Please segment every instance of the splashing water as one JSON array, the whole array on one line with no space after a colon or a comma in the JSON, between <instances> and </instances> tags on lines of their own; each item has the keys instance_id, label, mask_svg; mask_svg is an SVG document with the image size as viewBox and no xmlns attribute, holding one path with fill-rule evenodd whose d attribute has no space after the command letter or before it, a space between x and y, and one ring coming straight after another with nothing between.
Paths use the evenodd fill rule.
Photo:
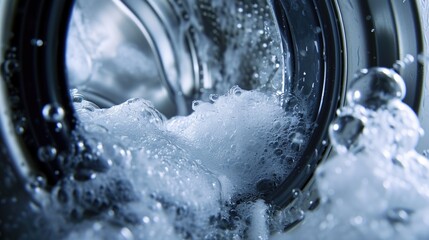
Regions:
<instances>
[{"instance_id":1,"label":"splashing water","mask_svg":"<svg viewBox=\"0 0 429 240\"><path fill-rule=\"evenodd\" d=\"M283 134L295 135L293 125L300 119L281 108L276 97L255 91L245 91L235 86L227 95L210 97L211 102L199 101L193 104L194 113L187 117L178 117L167 120L146 100L134 99L109 109L100 109L80 98L75 102L86 141L79 144L81 153L91 149L70 169L69 176L54 189L52 201L59 214L49 215L48 219L54 218L71 239L79 238L103 239L108 236L114 239L178 238L235 239L334 239L338 237L350 239L426 239L429 235L428 227L429 197L429 161L414 150L421 132L417 118L413 111L401 101L405 91L401 77L392 70L383 68L372 68L358 75L348 93L360 98L348 98L348 105L338 111L338 117L330 126L330 139L338 153L318 168L316 176L317 189L320 195L320 203L308 202L310 192L293 191L294 203L282 210L276 210L259 199L264 194L258 190L275 186L293 167L282 162L285 156L293 156L294 152L289 150L287 144L273 143L272 139L293 139ZM371 89L364 82L376 83L385 88ZM50 230L58 234L59 228ZM315 209L305 213L304 209Z\"/></svg>"},{"instance_id":2,"label":"splashing water","mask_svg":"<svg viewBox=\"0 0 429 240\"><path fill-rule=\"evenodd\" d=\"M142 99L133 99L108 109L100 109L84 99L76 90L72 90L72 98L81 123L76 138L75 154L64 161L64 170L66 177L52 190L52 205L56 210L54 214L48 214L47 219L61 224L51 226L48 230L54 235L66 231L70 239L81 237L103 239L108 236L121 239L172 238L239 238L257 235L266 238L269 234L267 222L269 209L262 200L258 200L279 185L295 167L299 154L292 143L297 135L297 128L302 121L302 115L287 113L281 106L278 97L255 91L246 91L234 86L225 96L211 96L211 102L198 101L193 104L194 113L186 117L178 117L168 120L147 101ZM304 212L296 209L293 216L301 221ZM300 131L301 144L306 144L307 134Z\"/></svg>"},{"instance_id":3,"label":"splashing water","mask_svg":"<svg viewBox=\"0 0 429 240\"><path fill-rule=\"evenodd\" d=\"M339 237L346 239L427 239L429 235L429 220L428 216L429 206L429 161L414 150L422 131L415 113L405 104L400 101L404 96L405 90L403 80L393 70L382 68L373 68L365 71L352 82L352 86L348 92L348 106L340 110L338 118L331 125L330 134L331 140L338 154L330 159L317 170L317 183L321 198L321 204L317 210L307 213L306 219L301 226L287 233L279 233L273 238L278 239L335 239ZM373 85L380 86L376 88L369 88Z\"/></svg>"},{"instance_id":4,"label":"splashing water","mask_svg":"<svg viewBox=\"0 0 429 240\"><path fill-rule=\"evenodd\" d=\"M310 193L294 190L294 203L282 210L275 210L260 199L268 194L293 171L299 152L293 146L298 143L305 146L308 136L296 126L301 125L304 117L282 110L278 98L256 91L245 91L235 86L225 95L213 94L209 96L210 102L195 101L192 106L194 113L187 117L178 117L168 120L144 99L133 99L109 109L100 109L74 90L71 94L81 122L75 137L74 156L64 157L63 167L66 177L52 189L50 206L54 211L47 212L44 220L51 224L39 228L40 236L74 239L311 239L428 239L429 207L428 160L414 150L421 132L417 118L412 110L401 101L405 94L405 85L401 77L389 68L363 69L350 86L347 96L348 106L341 109L330 129L330 136L337 153L317 170L316 181L321 203L307 203ZM250 21L244 25L237 25L231 36L239 35L238 40L250 40L246 45L256 44L270 50L264 59L250 58L264 64L247 87L281 89L278 75L280 66L276 37L272 35L272 21L261 27ZM98 38L71 42L77 54L71 56L71 77L77 85L87 82L92 77L98 77L97 53L87 49L101 49L105 44L99 44L94 40L109 39L99 35ZM227 63L225 76L216 76L218 92L226 91L232 82L244 76L238 76L243 61L232 61L236 55L247 57L248 49L237 49L234 44L229 44L222 59ZM152 76L154 67L149 64L125 65L120 60L117 65L127 71ZM46 105L42 114L47 120L56 121L64 116L63 110L55 106ZM39 158L48 161L58 156L56 149L47 146L39 150ZM238 18L247 16L253 8L267 15L267 9L244 5L236 9ZM118 59L138 54L132 45L127 45L118 50ZM395 64L398 71L414 59L409 57ZM264 37L254 41L248 36L257 32ZM87 47L82 42L102 47ZM227 29L226 19L221 30ZM224 7L218 7L215 11L223 11ZM254 66L256 62L250 62L245 65ZM147 59L139 54L136 59ZM234 43L235 38L225 39ZM308 208L316 210L304 212Z\"/></svg>"}]
</instances>

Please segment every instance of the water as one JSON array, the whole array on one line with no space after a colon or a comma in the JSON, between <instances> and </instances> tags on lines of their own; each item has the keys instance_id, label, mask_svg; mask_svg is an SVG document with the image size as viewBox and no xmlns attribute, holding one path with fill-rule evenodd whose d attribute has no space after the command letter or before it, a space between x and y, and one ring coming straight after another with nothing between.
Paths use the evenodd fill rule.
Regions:
<instances>
[{"instance_id":1,"label":"water","mask_svg":"<svg viewBox=\"0 0 429 240\"><path fill-rule=\"evenodd\" d=\"M321 200L310 200L313 193L293 190L294 202L285 209L277 210L262 200L292 172L298 159L300 147L306 144L308 134L300 128L305 116L283 109L277 96L265 92L279 92L282 88L278 78L280 63L275 38L270 37L274 26L271 21L262 26L252 21L240 23L220 19L220 30L230 29L228 23L235 26L226 40L230 42L220 61L227 63L224 75L215 73L218 92L210 95L205 101L197 100L192 105L193 112L190 116L167 119L146 100L135 98L108 109L101 109L76 90L70 92L80 120L79 127L75 133L74 154L60 157L54 147L46 146L39 150L38 157L45 162L60 158L65 176L53 189L46 208L41 210L38 229L32 234L46 238L79 239L333 239L340 237L346 239L428 239L429 161L414 150L421 132L417 118L411 109L400 101L405 95L405 86L400 76L390 69L378 68L363 70L352 83L347 95L348 105L338 112L338 117L330 127L330 137L336 151L332 158L318 168L315 181ZM74 42L77 55L71 55L70 76L75 85L83 84L94 77L100 77L97 51L106 47L98 41L107 37L86 32L81 35L97 37ZM236 59L246 57L246 49L234 48L234 36L248 41L249 47L262 46L264 58L251 57L264 65L250 70L252 78L248 86L260 91L246 91L238 87L228 90L231 84L239 82L242 72L236 70L255 65L252 61L244 64ZM146 64L144 56L138 55L133 46L127 45L117 51L115 66L150 77L155 66ZM269 15L267 6L242 4L236 8L222 8L221 1L213 1L215 12L224 9L237 9L229 15L235 15L238 19ZM64 109L47 104L43 110L44 119L54 122L62 121ZM126 65L128 56L144 60L136 65ZM36 177L35 188L44 187L43 177ZM255 33L265 36L252 42ZM208 49L201 58L211 54ZM400 69L407 64L396 63ZM101 45L93 48L84 44Z\"/></svg>"},{"instance_id":2,"label":"water","mask_svg":"<svg viewBox=\"0 0 429 240\"><path fill-rule=\"evenodd\" d=\"M190 116L167 119L153 107L151 103L142 99L132 99L120 105L107 109L100 109L80 98L74 103L81 121L81 134L85 135L85 140L77 140L76 147L77 155L67 161L71 164L64 169L67 175L53 190L52 203L56 211L46 217L60 222L70 238L99 236L103 237L123 238L123 229L135 239L144 239L154 235L158 238L239 238L246 236L253 238L254 234L266 238L270 232L265 224L269 216L259 216L263 212L268 212L269 206L259 199L279 185L294 168L296 161L283 161L299 156L290 143L296 141L296 128L301 117L284 111L277 97L256 91L246 91L234 86L226 95L213 97L210 103L201 101L194 105L194 111ZM301 144L305 144L307 135L299 132ZM43 149L42 154L51 153L48 149ZM164 225L172 231L163 232ZM58 229L47 229L56 234ZM71 92L79 96L75 90Z\"/></svg>"},{"instance_id":3,"label":"water","mask_svg":"<svg viewBox=\"0 0 429 240\"><path fill-rule=\"evenodd\" d=\"M278 233L273 239L335 239L339 237L346 239L427 239L429 235L428 225L429 189L428 179L429 175L429 160L418 153L414 149L422 132L416 115L409 107L400 101L404 94L397 94L403 83L400 77L396 76L395 79L389 77L376 80L386 82L377 84L388 88L369 89L362 81L372 81L371 79L358 77L354 80L353 86L361 86L350 88L348 95L357 95L366 96L356 103L354 98L348 98L349 106L339 111L339 117L331 125L330 138L338 153L317 169L316 180L321 199L320 206L315 210L307 213L304 221L300 226L286 233ZM383 75L395 76L394 70L376 68L368 71L381 71Z\"/></svg>"},{"instance_id":4,"label":"water","mask_svg":"<svg viewBox=\"0 0 429 240\"><path fill-rule=\"evenodd\" d=\"M146 100L134 99L108 109L100 109L80 97L74 103L81 120L79 133L86 137L76 142L76 154L67 169L69 175L54 188L50 205L53 209L45 217L48 222L57 222L42 230L56 236L64 236L68 239L84 238L97 239L193 239L334 239L339 236L350 239L427 239L429 219L427 214L429 210L429 161L414 150L422 132L415 113L400 100L403 96L398 94L386 100L384 93L379 90L377 94L367 93L368 88L354 88L349 91L360 91L378 104L366 107L352 102L338 111L338 117L331 125L330 136L337 153L317 168L315 181L321 202L309 202L311 192L293 191L294 202L285 209L276 210L262 200L266 190L275 187L294 168L293 161L285 163L283 160L294 155L292 144L301 133L293 128L299 117L281 107L276 96L256 91L246 91L234 86L227 94L212 96L209 102L200 101L193 106L194 111L190 116L167 119ZM394 71L377 68L369 71ZM396 77L394 82L401 86L400 78ZM368 81L358 77L353 81ZM78 91L72 91L73 96L79 96ZM52 153L48 147L43 153Z\"/></svg>"}]
</instances>

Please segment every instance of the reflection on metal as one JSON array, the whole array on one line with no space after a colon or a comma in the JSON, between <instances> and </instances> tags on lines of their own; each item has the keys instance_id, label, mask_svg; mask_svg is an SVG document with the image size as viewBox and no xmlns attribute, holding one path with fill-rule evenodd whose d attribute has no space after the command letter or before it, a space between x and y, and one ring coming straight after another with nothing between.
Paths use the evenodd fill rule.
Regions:
<instances>
[{"instance_id":1,"label":"reflection on metal","mask_svg":"<svg viewBox=\"0 0 429 240\"><path fill-rule=\"evenodd\" d=\"M72 23L69 35L88 35L88 39L81 39L80 43L72 42L73 36L68 38L69 51L83 51L89 59L86 68L89 73L79 79L72 75L74 69L70 69L69 62L69 78L71 87L79 88L84 94L86 98L98 104L102 107L108 107L135 97L143 97L153 102L155 106L167 115L186 114L185 97L191 96L194 85L199 82L190 82L196 80L195 56L192 44L186 34L180 34L179 21L178 17L164 1L154 6L145 1L107 1L86 3L80 0L81 12L74 11L75 15L80 13L85 16L85 22L94 32L88 33ZM166 15L160 15L156 10L161 7L164 14L170 13ZM142 64L141 69L126 66ZM123 57L128 53L123 51L132 51L130 58ZM94 43L98 41L101 45L94 49ZM74 16L73 19L78 19L82 16ZM184 39L177 39L176 36L182 36ZM120 69L117 65L125 66ZM76 46L82 48L76 50ZM74 54L68 52L68 56ZM169 16L163 19L162 16Z\"/></svg>"}]
</instances>

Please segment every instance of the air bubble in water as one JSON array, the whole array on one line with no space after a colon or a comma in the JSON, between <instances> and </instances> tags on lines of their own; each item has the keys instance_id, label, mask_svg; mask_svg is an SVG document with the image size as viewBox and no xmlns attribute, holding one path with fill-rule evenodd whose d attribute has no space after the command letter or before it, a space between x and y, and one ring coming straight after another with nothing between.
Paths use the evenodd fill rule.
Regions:
<instances>
[{"instance_id":1,"label":"air bubble in water","mask_svg":"<svg viewBox=\"0 0 429 240\"><path fill-rule=\"evenodd\" d=\"M54 160L57 155L57 150L55 147L49 146L43 146L45 147L40 147L38 150L38 156L39 160L46 162Z\"/></svg>"},{"instance_id":2,"label":"air bubble in water","mask_svg":"<svg viewBox=\"0 0 429 240\"><path fill-rule=\"evenodd\" d=\"M210 94L209 99L213 102L217 101L219 99L219 95L217 94Z\"/></svg>"},{"instance_id":3,"label":"air bubble in water","mask_svg":"<svg viewBox=\"0 0 429 240\"><path fill-rule=\"evenodd\" d=\"M231 95L239 96L241 95L243 90L239 87L237 86L233 86L235 87L232 87L230 91L229 91Z\"/></svg>"},{"instance_id":4,"label":"air bubble in water","mask_svg":"<svg viewBox=\"0 0 429 240\"><path fill-rule=\"evenodd\" d=\"M347 94L347 101L352 106L357 105L361 105L366 108L375 110L384 105L389 101L395 99L401 100L404 98L406 91L405 83L401 76L392 70L387 68L375 67L377 68L372 68L366 71L362 71L350 84Z\"/></svg>"},{"instance_id":5,"label":"air bubble in water","mask_svg":"<svg viewBox=\"0 0 429 240\"><path fill-rule=\"evenodd\" d=\"M399 208L394 208L387 211L386 216L387 220L392 224L399 224L397 223L404 224L408 224L411 220L411 216L413 212L411 209Z\"/></svg>"},{"instance_id":6,"label":"air bubble in water","mask_svg":"<svg viewBox=\"0 0 429 240\"><path fill-rule=\"evenodd\" d=\"M60 132L63 128L63 124L59 122L58 121L55 127L55 131L57 132Z\"/></svg>"},{"instance_id":7,"label":"air bubble in water","mask_svg":"<svg viewBox=\"0 0 429 240\"><path fill-rule=\"evenodd\" d=\"M415 60L415 59L413 55L407 54L402 60L398 60L393 64L393 68L398 71L400 71L404 69L409 65L413 63Z\"/></svg>"},{"instance_id":8,"label":"air bubble in water","mask_svg":"<svg viewBox=\"0 0 429 240\"><path fill-rule=\"evenodd\" d=\"M40 47L44 45L44 41L40 39L32 39L31 42L32 45L38 47Z\"/></svg>"},{"instance_id":9,"label":"air bubble in water","mask_svg":"<svg viewBox=\"0 0 429 240\"><path fill-rule=\"evenodd\" d=\"M65 113L64 109L60 106L59 106L52 104L47 104L43 107L42 112L44 119L50 122L57 122L62 121L65 115Z\"/></svg>"},{"instance_id":10,"label":"air bubble in water","mask_svg":"<svg viewBox=\"0 0 429 240\"><path fill-rule=\"evenodd\" d=\"M203 102L199 100L194 100L192 103L192 110L194 110L195 111Z\"/></svg>"},{"instance_id":11,"label":"air bubble in water","mask_svg":"<svg viewBox=\"0 0 429 240\"><path fill-rule=\"evenodd\" d=\"M340 116L332 122L329 129L329 133L331 141L337 151L341 153L344 153L357 147L358 147L357 143L358 139L362 132L364 128L364 123L360 119L355 117L352 115L344 115Z\"/></svg>"},{"instance_id":12,"label":"air bubble in water","mask_svg":"<svg viewBox=\"0 0 429 240\"><path fill-rule=\"evenodd\" d=\"M23 134L25 131L26 121L27 121L25 117L23 117L19 119L15 124L15 132L19 135Z\"/></svg>"},{"instance_id":13,"label":"air bubble in water","mask_svg":"<svg viewBox=\"0 0 429 240\"><path fill-rule=\"evenodd\" d=\"M84 99L83 95L80 93L79 93L77 89L72 89L71 91L70 89L70 94L72 98L72 101L75 103L81 103Z\"/></svg>"},{"instance_id":14,"label":"air bubble in water","mask_svg":"<svg viewBox=\"0 0 429 240\"><path fill-rule=\"evenodd\" d=\"M415 148L421 135L423 134L423 130L421 129L419 121L417 116L411 108L400 100L390 102L386 107L386 110L389 111L391 118L386 120L388 121L384 124L390 124L390 126L394 128L395 133L395 143L399 152L406 152L411 150Z\"/></svg>"},{"instance_id":15,"label":"air bubble in water","mask_svg":"<svg viewBox=\"0 0 429 240\"><path fill-rule=\"evenodd\" d=\"M75 180L85 182L83 181L87 181L95 179L97 177L97 173L94 171L90 169L84 168L80 168L82 169L77 169L74 174L73 177Z\"/></svg>"},{"instance_id":16,"label":"air bubble in water","mask_svg":"<svg viewBox=\"0 0 429 240\"><path fill-rule=\"evenodd\" d=\"M429 61L429 54L426 54L422 53L418 55L418 61L421 63L426 65Z\"/></svg>"},{"instance_id":17,"label":"air bubble in water","mask_svg":"<svg viewBox=\"0 0 429 240\"><path fill-rule=\"evenodd\" d=\"M19 68L19 64L17 60L13 59L7 59L2 65L3 70L6 75L11 75L16 72Z\"/></svg>"}]
</instances>

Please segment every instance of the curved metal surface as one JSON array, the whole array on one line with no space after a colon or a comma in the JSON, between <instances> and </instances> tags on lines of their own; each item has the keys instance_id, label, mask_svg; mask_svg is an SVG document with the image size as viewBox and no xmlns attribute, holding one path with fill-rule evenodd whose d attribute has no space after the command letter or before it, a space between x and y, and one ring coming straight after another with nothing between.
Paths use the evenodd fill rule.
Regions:
<instances>
[{"instance_id":1,"label":"curved metal surface","mask_svg":"<svg viewBox=\"0 0 429 240\"><path fill-rule=\"evenodd\" d=\"M281 24L288 24L287 30L293 39L293 44L284 48L294 49L295 61L291 66L294 70L293 80L298 81L293 85L300 89L305 89L304 93L319 101L317 112L313 117L319 124L315 128L310 145L304 152L305 164L301 165L268 199L278 206L283 206L290 202L292 189L305 187L320 160L329 154L329 149L323 143L329 122L336 108L343 103L342 96L346 88L346 80L352 78L357 70L373 66L384 66L391 67L393 63L409 54L416 56L428 48L428 5L420 5L420 17L424 25L419 25L416 3L411 1L314 1L310 2L323 14L311 12L314 21L319 23L318 29L310 35L318 41L311 38L301 41L305 33L293 35L295 31L307 31L309 26L299 27L310 22L296 20L298 15L289 10L289 16L280 14ZM52 7L68 9L51 15L34 28L29 28L17 35L12 43L21 46L16 54L22 72L14 76L21 81L19 86L9 86L10 82L5 76L5 63L3 66L0 87L0 111L1 137L0 148L2 160L0 166L2 175L7 181L2 181L0 198L5 194L10 201L8 205L2 205L2 214L17 211L31 211L30 197L24 189L33 169L45 171L49 175L56 170L55 164L51 166L45 164L36 159L38 146L53 145L66 148L69 132L73 127L73 110L68 103L67 88L61 60L62 55L57 53L64 47L61 42L66 40L57 37L58 31L51 30L65 28L62 14L70 8L71 1L51 1ZM427 118L428 107L427 100L429 86L422 76L422 65L415 61L401 72L407 83L407 97L405 101L416 110L420 109L420 116L426 130L429 122ZM10 30L12 15L16 13L17 1L0 1L0 46L2 51L0 62L4 63L8 60L3 58L10 49ZM64 107L66 115L61 132L56 131L57 126L43 119L42 110L47 103ZM33 121L26 125L27 134L17 136L17 120L14 116L18 108L24 111L26 117ZM27 25L32 18L40 18L40 14L52 13L53 8L39 9L25 18ZM323 90L317 94L312 91L314 87L308 79L310 71L315 70L313 78L320 79L318 88ZM192 58L186 60L184 69L192 69L192 75L196 73ZM143 6L131 1L123 1L129 4L127 8L137 9ZM56 48L49 50L42 43L54 43ZM166 69L173 63L162 63L158 59L158 63ZM167 33L163 33L163 41L172 41ZM186 91L173 86L171 90L185 93ZM16 96L21 97L18 107L14 101ZM285 1L281 7L287 9L289 3ZM287 18L294 18L294 25L288 22ZM53 183L58 176L54 174L50 178ZM308 49L311 43L311 48L305 54L299 50ZM150 36L146 37L156 42L157 37ZM428 143L423 141L423 149L427 149ZM141 33L149 27L140 26ZM168 54L176 54L174 49L170 49ZM53 71L49 64L57 64ZM13 189L13 197L6 191ZM142 12L131 15L141 17ZM33 56L26 60L27 53ZM174 75L165 78L177 79ZM160 25L163 21L157 23L151 27ZM425 35L422 41L422 27ZM312 63L305 66L306 61ZM426 75L428 70L426 61ZM19 1L29 3L32 1ZM32 41L37 36L36 42ZM41 40L41 46L37 40Z\"/></svg>"}]
</instances>

